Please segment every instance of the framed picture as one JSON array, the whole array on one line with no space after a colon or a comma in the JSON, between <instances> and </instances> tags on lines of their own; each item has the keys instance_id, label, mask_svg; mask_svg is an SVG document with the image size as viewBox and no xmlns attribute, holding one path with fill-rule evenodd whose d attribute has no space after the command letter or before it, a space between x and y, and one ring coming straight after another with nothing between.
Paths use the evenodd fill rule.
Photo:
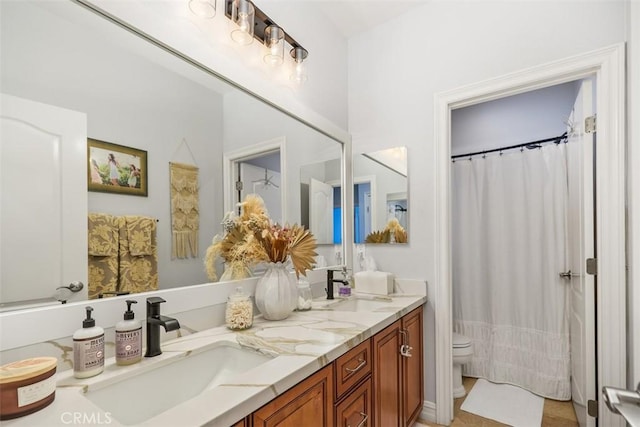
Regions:
<instances>
[{"instance_id":1,"label":"framed picture","mask_svg":"<svg viewBox=\"0 0 640 427\"><path fill-rule=\"evenodd\" d=\"M104 192L143 196L148 196L148 184L147 151L132 148L89 138L87 149L88 191Z\"/></svg>"}]
</instances>

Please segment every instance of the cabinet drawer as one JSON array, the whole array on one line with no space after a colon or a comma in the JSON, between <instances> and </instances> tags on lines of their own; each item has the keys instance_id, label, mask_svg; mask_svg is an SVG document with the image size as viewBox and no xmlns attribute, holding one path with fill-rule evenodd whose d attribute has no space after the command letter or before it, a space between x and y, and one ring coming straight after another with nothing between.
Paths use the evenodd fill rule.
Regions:
<instances>
[{"instance_id":1,"label":"cabinet drawer","mask_svg":"<svg viewBox=\"0 0 640 427\"><path fill-rule=\"evenodd\" d=\"M371 418L373 413L372 406L372 393L371 378L369 378L359 386L341 402L336 407L336 427L357 427L372 426Z\"/></svg>"},{"instance_id":2,"label":"cabinet drawer","mask_svg":"<svg viewBox=\"0 0 640 427\"><path fill-rule=\"evenodd\" d=\"M368 339L340 357L335 362L336 401L348 392L350 388L354 386L371 372L372 359L371 358L371 341Z\"/></svg>"}]
</instances>

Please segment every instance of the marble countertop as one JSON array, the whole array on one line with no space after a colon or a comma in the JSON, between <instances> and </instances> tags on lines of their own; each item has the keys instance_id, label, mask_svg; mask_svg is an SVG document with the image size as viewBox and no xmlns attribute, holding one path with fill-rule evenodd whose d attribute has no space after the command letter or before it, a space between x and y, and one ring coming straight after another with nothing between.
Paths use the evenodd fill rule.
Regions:
<instances>
[{"instance_id":1,"label":"marble countertop","mask_svg":"<svg viewBox=\"0 0 640 427\"><path fill-rule=\"evenodd\" d=\"M327 301L315 300L312 311L296 312L283 321L268 321L257 315L252 328L241 332L232 332L223 326L206 330L162 344L162 354L129 366L117 366L113 358L106 360L103 374L87 379L75 379L70 371L57 373L56 398L51 405L31 415L3 422L7 426L102 425L118 426L123 425L172 426L202 425L229 426L256 410L274 398L403 316L426 302L426 285L422 281L423 292L395 294L384 305L371 311L342 311L326 308ZM271 357L261 365L228 378L222 383L162 412L159 411L139 422L123 424L114 415L105 411L85 397L86 393L151 370L158 366L195 354L198 350L222 342L230 343L239 348L247 348ZM176 386L170 382L165 385L168 389ZM141 394L140 399L144 403L145 396Z\"/></svg>"}]
</instances>

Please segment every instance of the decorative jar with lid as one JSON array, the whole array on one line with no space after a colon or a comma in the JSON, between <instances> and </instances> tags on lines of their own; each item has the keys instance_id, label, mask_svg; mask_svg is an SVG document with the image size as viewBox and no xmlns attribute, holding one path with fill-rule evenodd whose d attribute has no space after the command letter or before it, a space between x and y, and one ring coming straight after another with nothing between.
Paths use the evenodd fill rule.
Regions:
<instances>
[{"instance_id":1,"label":"decorative jar with lid","mask_svg":"<svg viewBox=\"0 0 640 427\"><path fill-rule=\"evenodd\" d=\"M229 295L226 307L225 316L226 326L232 330L242 330L250 328L253 323L253 303L251 300L249 295L244 292L242 287L236 287L234 294Z\"/></svg>"}]
</instances>

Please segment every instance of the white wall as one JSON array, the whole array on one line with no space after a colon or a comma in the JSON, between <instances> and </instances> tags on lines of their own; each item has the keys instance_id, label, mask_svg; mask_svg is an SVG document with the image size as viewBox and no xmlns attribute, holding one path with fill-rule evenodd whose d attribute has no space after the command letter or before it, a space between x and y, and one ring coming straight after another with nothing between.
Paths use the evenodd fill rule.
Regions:
<instances>
[{"instance_id":1,"label":"white wall","mask_svg":"<svg viewBox=\"0 0 640 427\"><path fill-rule=\"evenodd\" d=\"M307 66L309 80L301 86L293 84L289 79L292 61L286 56L285 67L272 69L262 61L263 46L256 41L248 46L239 46L233 43L229 36L229 20L224 16L222 2L218 0L218 10L214 19L200 19L189 12L187 1L117 2L106 0L91 0L91 2L142 30L253 92L307 120L325 127L341 137L346 137L343 131L347 124L346 104L347 100L347 43L339 34L330 30L332 24L307 3L291 0L262 0L257 2L259 7L295 39L309 51Z\"/></svg>"},{"instance_id":2,"label":"white wall","mask_svg":"<svg viewBox=\"0 0 640 427\"><path fill-rule=\"evenodd\" d=\"M349 40L349 130L352 135L354 152L374 151L394 145L399 141L408 147L410 181L410 243L404 247L367 247L367 253L377 259L379 269L394 272L401 277L428 279L430 296L434 293L435 253L435 209L438 202L434 197L435 170L433 135L433 97L436 93L625 40L625 3L612 1L602 2L500 2L478 1L474 2L437 2L429 3L372 30ZM426 400L435 401L434 308L429 304L425 315L426 385Z\"/></svg>"},{"instance_id":3,"label":"white wall","mask_svg":"<svg viewBox=\"0 0 640 427\"><path fill-rule=\"evenodd\" d=\"M457 155L508 146L555 137L563 134L567 129L566 122L570 114L580 86L579 80L533 91L458 109L452 111L451 126L451 145L452 155Z\"/></svg>"}]
</instances>

